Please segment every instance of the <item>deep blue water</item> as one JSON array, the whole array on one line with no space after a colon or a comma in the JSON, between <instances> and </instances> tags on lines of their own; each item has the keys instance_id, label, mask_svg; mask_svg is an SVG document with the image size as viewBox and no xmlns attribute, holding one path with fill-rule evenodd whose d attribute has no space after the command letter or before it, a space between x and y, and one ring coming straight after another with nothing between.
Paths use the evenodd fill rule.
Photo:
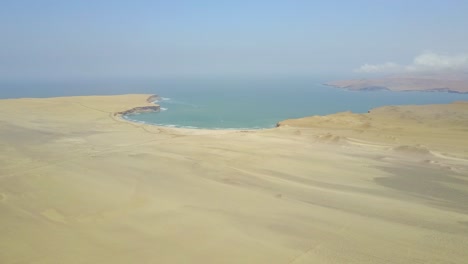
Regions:
<instances>
[{"instance_id":1,"label":"deep blue water","mask_svg":"<svg viewBox=\"0 0 468 264\"><path fill-rule=\"evenodd\" d=\"M390 92L386 91L368 92L353 92L320 85L326 81L318 78L312 79L297 79L271 79L267 80L249 79L208 79L177 80L101 81L61 82L0 83L0 98L37 97L84 95L136 93L146 93L157 94L167 99L159 102L164 111L157 113L145 113L126 117L136 121L168 126L218 129L222 128L265 128L274 127L278 121L290 118L295 118L313 115L322 115L345 111L362 113L379 106L388 105L448 103L458 100L468 100L468 94L439 93L429 92Z\"/></svg>"}]
</instances>

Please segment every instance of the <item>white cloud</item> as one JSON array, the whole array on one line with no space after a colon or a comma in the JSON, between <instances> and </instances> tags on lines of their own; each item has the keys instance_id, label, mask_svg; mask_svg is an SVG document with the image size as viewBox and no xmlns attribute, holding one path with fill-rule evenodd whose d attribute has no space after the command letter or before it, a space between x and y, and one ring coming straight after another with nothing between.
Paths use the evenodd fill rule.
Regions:
<instances>
[{"instance_id":1,"label":"white cloud","mask_svg":"<svg viewBox=\"0 0 468 264\"><path fill-rule=\"evenodd\" d=\"M391 62L380 64L365 64L355 70L356 72L365 73L385 73L408 72L434 71L451 70L461 70L468 69L468 54L462 54L451 56L446 55L442 55L431 52L425 52L420 55L414 58L412 63L408 65L401 65Z\"/></svg>"},{"instance_id":2,"label":"white cloud","mask_svg":"<svg viewBox=\"0 0 468 264\"><path fill-rule=\"evenodd\" d=\"M361 68L356 69L357 72L374 73L383 72L394 72L401 71L402 66L392 62L386 62L388 63L380 64L365 64L360 67Z\"/></svg>"},{"instance_id":3,"label":"white cloud","mask_svg":"<svg viewBox=\"0 0 468 264\"><path fill-rule=\"evenodd\" d=\"M424 70L434 70L455 69L461 69L468 68L468 54L462 54L455 56L451 56L441 55L431 52L427 52L420 55L415 58L412 65L407 65L407 70L413 70L417 71Z\"/></svg>"}]
</instances>

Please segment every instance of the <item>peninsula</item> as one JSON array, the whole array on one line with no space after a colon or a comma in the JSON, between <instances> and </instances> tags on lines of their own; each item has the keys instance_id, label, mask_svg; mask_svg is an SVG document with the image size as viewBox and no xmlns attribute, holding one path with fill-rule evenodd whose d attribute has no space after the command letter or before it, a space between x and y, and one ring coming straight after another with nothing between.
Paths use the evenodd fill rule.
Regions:
<instances>
[{"instance_id":1,"label":"peninsula","mask_svg":"<svg viewBox=\"0 0 468 264\"><path fill-rule=\"evenodd\" d=\"M345 80L332 81L324 84L330 86L355 91L372 91L379 90L402 91L418 91L439 92L468 93L468 73L462 72L456 72L458 73L407 74L394 75L376 78L370 78Z\"/></svg>"}]
</instances>

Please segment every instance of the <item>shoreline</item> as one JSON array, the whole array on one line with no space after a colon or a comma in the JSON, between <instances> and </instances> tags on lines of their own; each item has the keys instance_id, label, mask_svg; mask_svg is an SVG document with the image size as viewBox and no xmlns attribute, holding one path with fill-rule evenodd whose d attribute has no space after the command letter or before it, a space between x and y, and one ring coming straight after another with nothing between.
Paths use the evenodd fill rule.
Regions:
<instances>
[{"instance_id":1,"label":"shoreline","mask_svg":"<svg viewBox=\"0 0 468 264\"><path fill-rule=\"evenodd\" d=\"M114 116L120 119L119 120L136 124L144 125L156 127L162 129L178 130L179 132L183 132L192 134L196 131L200 132L201 134L205 134L211 132L219 132L223 133L232 132L248 132L263 131L273 129L277 127L252 129L248 128L220 128L218 129L200 128L195 127L191 128L185 127L181 127L173 126L175 127L161 125L150 123L136 121L129 118L124 118L125 115L130 114L143 113L160 112L160 105L156 104L156 100L159 100L161 97L155 94L150 96L146 100L145 102L155 104L152 106L136 106L129 109L113 113L113 117Z\"/></svg>"},{"instance_id":2,"label":"shoreline","mask_svg":"<svg viewBox=\"0 0 468 264\"><path fill-rule=\"evenodd\" d=\"M358 79L338 80L331 81L324 83L324 85L353 91L369 91L388 90L398 92L408 92L412 91L427 92L443 92L461 94L468 94L468 73L460 72L454 72L450 73L421 73L393 75L388 76L363 78Z\"/></svg>"},{"instance_id":3,"label":"shoreline","mask_svg":"<svg viewBox=\"0 0 468 264\"><path fill-rule=\"evenodd\" d=\"M218 129L200 128L192 127L194 128L182 127L175 127L160 125L151 123L141 122L125 118L123 117L127 114L143 113L154 112L159 112L161 107L157 104L155 99L162 98L158 95L154 94L149 96L146 100L146 103L154 104L151 106L135 106L129 109L113 113L114 116L119 118L119 120L130 123L150 126L167 129L178 130L181 132L191 132L198 131L206 133L211 131L216 132L257 132L273 130L281 127L283 128L289 126L287 123L291 120L297 120L310 118L315 117L324 117L343 114L344 113L348 113L352 115L365 115L370 113L381 108L389 107L410 106L419 106L442 105L448 105L446 104L434 104L412 105L387 105L369 109L367 113L355 113L350 111L342 112L338 112L330 114L324 115L313 115L290 119L287 119L279 121L270 128L247 129L245 128L222 128ZM468 104L468 101L456 100L448 104ZM395 91L387 90L393 92L398 92L400 91Z\"/></svg>"},{"instance_id":4,"label":"shoreline","mask_svg":"<svg viewBox=\"0 0 468 264\"><path fill-rule=\"evenodd\" d=\"M140 106L136 105L128 109L112 113L113 119L117 118L118 121L128 123L133 125L150 127L168 133L178 133L184 135L192 135L223 134L245 132L251 132L267 130L272 128L258 129L217 129L195 128L187 128L175 127L163 126L144 122L140 122L125 118L124 117L126 114L131 113L158 112L160 107L157 103L155 107L155 98L162 98L158 95L154 94L149 96L145 101L154 105L148 106Z\"/></svg>"},{"instance_id":5,"label":"shoreline","mask_svg":"<svg viewBox=\"0 0 468 264\"><path fill-rule=\"evenodd\" d=\"M351 85L345 85L333 84L333 82L329 83L322 83L322 85L333 88L356 92L378 92L382 91L397 92L416 92L439 93L443 93L464 94L468 94L468 92L453 90L449 88L443 88L421 89L422 90L414 89L406 89L398 90L394 89L384 86L376 86L372 85L361 87L354 87Z\"/></svg>"},{"instance_id":6,"label":"shoreline","mask_svg":"<svg viewBox=\"0 0 468 264\"><path fill-rule=\"evenodd\" d=\"M153 94L155 95L150 95L146 100L146 105L140 106L136 106L129 109L128 109L113 113L115 117L116 116L123 116L129 114L133 114L149 112L159 112L160 110L160 105L156 104L157 100L160 98L159 95Z\"/></svg>"}]
</instances>

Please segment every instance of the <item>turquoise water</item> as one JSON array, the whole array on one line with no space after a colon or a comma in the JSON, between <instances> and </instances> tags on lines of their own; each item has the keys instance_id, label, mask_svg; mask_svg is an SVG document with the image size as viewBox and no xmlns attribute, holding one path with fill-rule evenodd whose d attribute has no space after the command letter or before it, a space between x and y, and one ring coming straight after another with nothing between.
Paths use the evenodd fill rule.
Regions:
<instances>
[{"instance_id":1,"label":"turquoise water","mask_svg":"<svg viewBox=\"0 0 468 264\"><path fill-rule=\"evenodd\" d=\"M385 105L448 103L459 100L468 100L468 94L463 94L420 92L353 92L324 86L320 83L343 78L334 76L326 78L313 78L241 79L177 79L155 80L60 81L50 82L0 82L0 98L41 97L84 95L104 95L134 93L158 94L167 99L158 103L165 111L128 116L126 118L136 121L167 126L218 129L250 129L274 127L279 121L291 118L296 118L314 115L322 115L345 111L363 113L373 108Z\"/></svg>"},{"instance_id":2,"label":"turquoise water","mask_svg":"<svg viewBox=\"0 0 468 264\"><path fill-rule=\"evenodd\" d=\"M130 120L163 126L189 128L226 129L251 129L270 128L275 126L277 122L287 119L315 115L322 115L345 111L351 111L357 113L363 113L373 108L387 105L448 103L458 100L468 100L468 94L421 92L390 92L386 91L370 92L355 92L338 89L321 85L320 81L259 81L255 82L239 82L216 86L213 82L204 86L199 83L194 87L190 88L190 83L176 89L154 91L164 98L158 102L161 106L161 113L144 113L126 116L125 118Z\"/></svg>"}]
</instances>

